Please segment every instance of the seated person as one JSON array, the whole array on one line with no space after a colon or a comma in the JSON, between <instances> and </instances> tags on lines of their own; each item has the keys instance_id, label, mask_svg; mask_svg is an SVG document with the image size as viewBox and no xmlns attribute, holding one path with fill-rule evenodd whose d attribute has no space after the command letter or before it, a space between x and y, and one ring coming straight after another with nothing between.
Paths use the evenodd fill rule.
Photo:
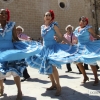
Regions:
<instances>
[{"instance_id":1,"label":"seated person","mask_svg":"<svg viewBox=\"0 0 100 100\"><path fill-rule=\"evenodd\" d=\"M22 40L27 41L32 39L27 35L23 33L24 31L24 30L21 26L17 26L16 29L17 36L19 40ZM25 68L25 70L23 72L23 79L20 81L22 82L30 78L30 76L27 71L27 68Z\"/></svg>"}]
</instances>

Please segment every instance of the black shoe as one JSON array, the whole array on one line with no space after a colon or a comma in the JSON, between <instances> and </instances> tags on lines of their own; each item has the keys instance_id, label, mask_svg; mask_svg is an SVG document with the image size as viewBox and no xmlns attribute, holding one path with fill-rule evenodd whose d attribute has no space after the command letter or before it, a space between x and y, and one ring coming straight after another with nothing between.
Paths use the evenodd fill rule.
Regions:
<instances>
[{"instance_id":1,"label":"black shoe","mask_svg":"<svg viewBox=\"0 0 100 100\"><path fill-rule=\"evenodd\" d=\"M100 66L96 65L98 71L99 68L99 67Z\"/></svg>"},{"instance_id":2,"label":"black shoe","mask_svg":"<svg viewBox=\"0 0 100 100\"><path fill-rule=\"evenodd\" d=\"M78 74L82 74L80 71Z\"/></svg>"},{"instance_id":3,"label":"black shoe","mask_svg":"<svg viewBox=\"0 0 100 100\"><path fill-rule=\"evenodd\" d=\"M21 79L21 83L22 82L26 81L26 78L22 78L24 79Z\"/></svg>"},{"instance_id":4,"label":"black shoe","mask_svg":"<svg viewBox=\"0 0 100 100\"><path fill-rule=\"evenodd\" d=\"M30 77L26 78L21 79L21 82L23 82L30 78Z\"/></svg>"},{"instance_id":5,"label":"black shoe","mask_svg":"<svg viewBox=\"0 0 100 100\"><path fill-rule=\"evenodd\" d=\"M90 70L87 68L85 68L85 70Z\"/></svg>"},{"instance_id":6,"label":"black shoe","mask_svg":"<svg viewBox=\"0 0 100 100\"><path fill-rule=\"evenodd\" d=\"M6 81L6 78L3 80Z\"/></svg>"}]
</instances>

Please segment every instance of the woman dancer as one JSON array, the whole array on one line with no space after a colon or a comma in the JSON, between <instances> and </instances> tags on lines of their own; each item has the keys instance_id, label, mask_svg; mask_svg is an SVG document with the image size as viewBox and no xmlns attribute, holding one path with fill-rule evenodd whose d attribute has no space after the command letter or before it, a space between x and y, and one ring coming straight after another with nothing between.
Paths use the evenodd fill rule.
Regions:
<instances>
[{"instance_id":1,"label":"woman dancer","mask_svg":"<svg viewBox=\"0 0 100 100\"><path fill-rule=\"evenodd\" d=\"M16 100L22 100L22 93L20 81L20 77L18 76L22 76L23 71L26 67L27 66L25 61L22 59L26 59L24 58L31 56L29 55L33 55L39 52L40 50L35 48L39 47L38 46L38 43L37 46L31 46L27 43L21 42L17 42L18 40L16 32L15 22L11 22L9 21L10 19L10 11L6 9L1 9L0 12L0 96L3 96L4 88L3 83L3 79L12 75L14 77L15 85L16 83L18 93L17 96ZM29 51L29 47L27 50L28 45L30 47L30 51ZM28 50L29 52L27 52Z\"/></svg>"},{"instance_id":2,"label":"woman dancer","mask_svg":"<svg viewBox=\"0 0 100 100\"><path fill-rule=\"evenodd\" d=\"M67 62L65 63L71 62L69 63L74 62L76 62L78 66L84 77L82 84L83 84L88 80L89 80L88 76L87 76L84 68L82 64L83 63L89 64L90 65L94 75L95 80L93 84L94 86L98 85L99 81L97 73L97 66L96 68L97 63L96 62L100 60L100 40L91 41L90 38L91 34L94 38L99 39L100 39L100 36L96 34L95 33L93 29L92 30L92 26L88 25L88 18L87 18L83 16L80 18L79 19L79 27L77 27L73 33L77 38L78 40L78 44L76 44L76 47L75 46L75 45L71 47L70 48L67 52L69 54L63 54L62 56L59 56L59 53L56 53L56 57L55 55L50 56L50 63L53 63L54 62L58 64L64 63ZM75 48L74 50L74 46L76 49L77 47L77 51ZM60 57L60 59L58 58Z\"/></svg>"},{"instance_id":3,"label":"woman dancer","mask_svg":"<svg viewBox=\"0 0 100 100\"><path fill-rule=\"evenodd\" d=\"M74 33L78 38L78 40L80 44L79 45L87 46L86 47L87 51L87 57L86 58L88 59L87 63L91 60L91 61L90 65L94 75L95 79L94 84L92 85L96 86L94 85L98 85L99 81L97 74L97 69L96 64L97 66L96 60L100 60L98 59L100 58L96 59L98 57L97 55L95 59L95 56L93 60L95 62L93 63L91 58L93 58L92 54L90 56L90 53L92 53L94 52L96 56L99 52L100 46L98 45L100 42L100 41L96 41L96 40L93 42L92 43L90 39L90 42L88 39L90 35L91 37L91 35L95 38L100 39L100 36L96 35L94 32L94 31L91 26L88 25L88 18L87 18L83 16L79 19L79 27L78 26L74 32ZM81 71L84 77L84 79L82 83L84 83L88 80L89 80L88 76L87 76L84 68L82 64L83 63L79 63L77 64ZM88 54L89 52L90 58L90 59L88 58Z\"/></svg>"},{"instance_id":4,"label":"woman dancer","mask_svg":"<svg viewBox=\"0 0 100 100\"><path fill-rule=\"evenodd\" d=\"M48 58L54 54L59 51L59 55L60 53L60 51L65 50L70 46L68 45L62 44L57 43L55 39L54 38L54 37L56 34L59 39L59 42L63 41L61 40L63 39L70 44L71 44L71 43L67 41L67 40L63 38L63 36L60 32L59 27L58 29L58 25L55 21L54 23L54 12L51 10L47 12L44 15L44 25L41 26L41 34L43 38L43 48L40 53L41 54L36 55L38 56L33 56L27 59L26 60L28 64L34 68L34 67L39 69L40 74L45 74L49 75L49 77L52 83L52 86L49 88L46 89L49 90L57 89L55 95L55 96L59 96L61 93L61 86L59 81L59 77L58 73L57 68L61 68L61 65L60 64L52 63L54 64L49 63L49 59ZM63 45L63 47L61 46Z\"/></svg>"}]
</instances>

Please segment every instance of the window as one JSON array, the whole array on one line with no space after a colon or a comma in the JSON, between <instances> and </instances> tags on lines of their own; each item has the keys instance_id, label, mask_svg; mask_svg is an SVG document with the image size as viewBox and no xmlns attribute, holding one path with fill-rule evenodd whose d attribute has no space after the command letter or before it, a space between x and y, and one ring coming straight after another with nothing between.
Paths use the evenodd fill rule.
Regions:
<instances>
[{"instance_id":1,"label":"window","mask_svg":"<svg viewBox=\"0 0 100 100\"><path fill-rule=\"evenodd\" d=\"M61 8L65 8L65 3L64 2L60 2L59 5Z\"/></svg>"},{"instance_id":2,"label":"window","mask_svg":"<svg viewBox=\"0 0 100 100\"><path fill-rule=\"evenodd\" d=\"M62 9L68 9L69 7L69 0L58 0L58 6Z\"/></svg>"}]
</instances>

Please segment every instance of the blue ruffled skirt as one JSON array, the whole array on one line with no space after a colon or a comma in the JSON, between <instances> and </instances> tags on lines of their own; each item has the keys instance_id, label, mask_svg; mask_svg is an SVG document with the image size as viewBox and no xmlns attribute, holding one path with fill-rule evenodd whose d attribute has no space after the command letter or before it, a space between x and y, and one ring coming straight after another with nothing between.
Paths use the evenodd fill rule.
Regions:
<instances>
[{"instance_id":1,"label":"blue ruffled skirt","mask_svg":"<svg viewBox=\"0 0 100 100\"><path fill-rule=\"evenodd\" d=\"M53 45L47 47L43 47L40 53L35 55L36 56L32 56L28 58L26 58L26 60L28 64L29 65L34 68L36 68L40 70L38 71L42 74L51 74L53 70L52 67L52 66L56 66L57 68L61 68L61 64L63 64L75 62L81 62L93 65L95 65L93 64L100 60L100 40L98 40L96 41L90 42L82 44L79 44L71 46L67 44L63 44L57 43Z\"/></svg>"},{"instance_id":2,"label":"blue ruffled skirt","mask_svg":"<svg viewBox=\"0 0 100 100\"><path fill-rule=\"evenodd\" d=\"M74 54L77 50L76 46L73 46L73 49L71 49L72 47L70 45L57 43L56 44L49 46L46 47L44 46L39 54L37 54L34 56L32 56L28 58L26 58L26 63L27 61L28 65L34 68L36 68L40 70L38 71L42 74L51 74L53 70L52 67L52 66L56 66L57 68L61 68L61 64L66 63L62 61L59 63L59 62L61 59L67 56L70 56L70 54Z\"/></svg>"},{"instance_id":3,"label":"blue ruffled skirt","mask_svg":"<svg viewBox=\"0 0 100 100\"><path fill-rule=\"evenodd\" d=\"M20 76L24 75L23 74L24 69L28 66L26 60L25 62L25 58L26 58L30 56L34 55L40 52L42 48L41 44L39 42L31 41L19 41L14 43L14 48L9 50L6 49L5 51L4 49L0 50L0 72L4 75L6 75L7 72L11 72L11 71L16 73Z\"/></svg>"}]
</instances>

